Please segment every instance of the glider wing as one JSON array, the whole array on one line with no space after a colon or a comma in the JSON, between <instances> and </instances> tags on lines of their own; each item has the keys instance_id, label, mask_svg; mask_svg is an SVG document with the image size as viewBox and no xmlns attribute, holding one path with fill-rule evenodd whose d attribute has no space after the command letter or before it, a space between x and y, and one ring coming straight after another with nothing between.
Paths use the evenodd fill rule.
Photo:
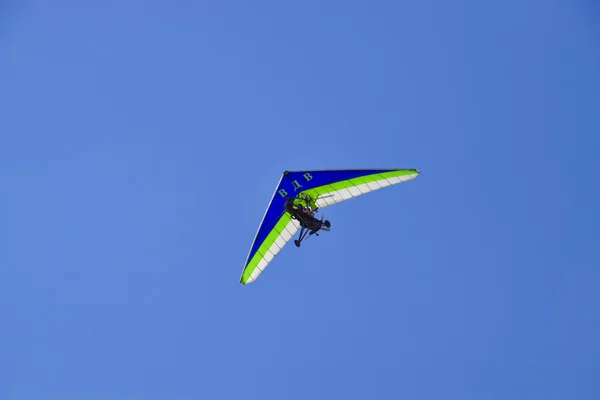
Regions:
<instances>
[{"instance_id":1,"label":"glider wing","mask_svg":"<svg viewBox=\"0 0 600 400\"><path fill-rule=\"evenodd\" d=\"M419 175L419 171L415 169L342 169L338 170L321 170L285 171L280 180L264 215L247 258L240 282L246 284L254 281L301 227L299 223L286 212L284 206L286 199L304 193L310 196L320 209L388 186L414 179Z\"/></svg>"}]
</instances>

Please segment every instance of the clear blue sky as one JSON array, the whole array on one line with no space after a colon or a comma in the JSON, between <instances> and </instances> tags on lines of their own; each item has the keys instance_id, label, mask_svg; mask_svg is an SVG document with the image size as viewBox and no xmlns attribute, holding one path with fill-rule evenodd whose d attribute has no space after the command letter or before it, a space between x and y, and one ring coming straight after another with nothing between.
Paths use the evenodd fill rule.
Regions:
<instances>
[{"instance_id":1,"label":"clear blue sky","mask_svg":"<svg viewBox=\"0 0 600 400\"><path fill-rule=\"evenodd\" d=\"M437 399L600 399L600 189L600 11L594 1L520 0L507 1L209 1L7 1L0 8L0 394L2 400L57 399L184 399ZM300 250L289 245L254 283L245 287L238 282L251 242L278 180L284 169L361 168L420 168L419 179L324 209L334 231L310 240Z\"/></svg>"}]
</instances>

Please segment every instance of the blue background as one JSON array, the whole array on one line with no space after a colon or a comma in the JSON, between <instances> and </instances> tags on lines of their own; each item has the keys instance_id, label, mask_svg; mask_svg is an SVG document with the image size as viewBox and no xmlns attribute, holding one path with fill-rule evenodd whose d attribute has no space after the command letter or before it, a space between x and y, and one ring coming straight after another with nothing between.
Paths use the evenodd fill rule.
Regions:
<instances>
[{"instance_id":1,"label":"blue background","mask_svg":"<svg viewBox=\"0 0 600 400\"><path fill-rule=\"evenodd\" d=\"M468 399L600 399L599 184L600 72L599 12L597 2L544 0L378 2L368 1L248 2L234 1L58 1L2 1L0 32L0 399ZM419 178L322 210L335 228L297 249L289 245L257 281L245 287L237 281L258 225L283 169L418 167Z\"/></svg>"}]
</instances>

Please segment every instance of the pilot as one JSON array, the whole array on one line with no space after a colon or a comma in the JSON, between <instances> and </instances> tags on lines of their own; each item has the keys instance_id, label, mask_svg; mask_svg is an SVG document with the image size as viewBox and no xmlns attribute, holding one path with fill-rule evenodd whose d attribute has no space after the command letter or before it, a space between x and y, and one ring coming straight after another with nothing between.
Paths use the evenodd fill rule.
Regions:
<instances>
[{"instance_id":1,"label":"pilot","mask_svg":"<svg viewBox=\"0 0 600 400\"><path fill-rule=\"evenodd\" d=\"M313 211L310 207L306 207L301 204L297 203L295 203L293 198L291 198L286 201L285 206L286 211L290 213L292 215L294 215L295 211L299 211L304 214L310 217L314 218L314 213Z\"/></svg>"}]
</instances>

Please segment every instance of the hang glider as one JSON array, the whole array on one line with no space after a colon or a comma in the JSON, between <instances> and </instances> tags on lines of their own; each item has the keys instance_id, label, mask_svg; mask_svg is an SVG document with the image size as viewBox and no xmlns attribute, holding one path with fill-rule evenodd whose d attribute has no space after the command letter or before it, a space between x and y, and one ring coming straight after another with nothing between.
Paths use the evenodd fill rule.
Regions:
<instances>
[{"instance_id":1,"label":"hang glider","mask_svg":"<svg viewBox=\"0 0 600 400\"><path fill-rule=\"evenodd\" d=\"M293 242L299 247L306 235L318 234L320 230L329 230L332 225L329 221L317 218L313 215L320 209L385 187L415 179L420 174L417 169L342 169L338 170L321 170L285 171L282 175L261 222L250 250L240 280L243 285L255 281L273 259L300 230L300 237Z\"/></svg>"}]
</instances>

